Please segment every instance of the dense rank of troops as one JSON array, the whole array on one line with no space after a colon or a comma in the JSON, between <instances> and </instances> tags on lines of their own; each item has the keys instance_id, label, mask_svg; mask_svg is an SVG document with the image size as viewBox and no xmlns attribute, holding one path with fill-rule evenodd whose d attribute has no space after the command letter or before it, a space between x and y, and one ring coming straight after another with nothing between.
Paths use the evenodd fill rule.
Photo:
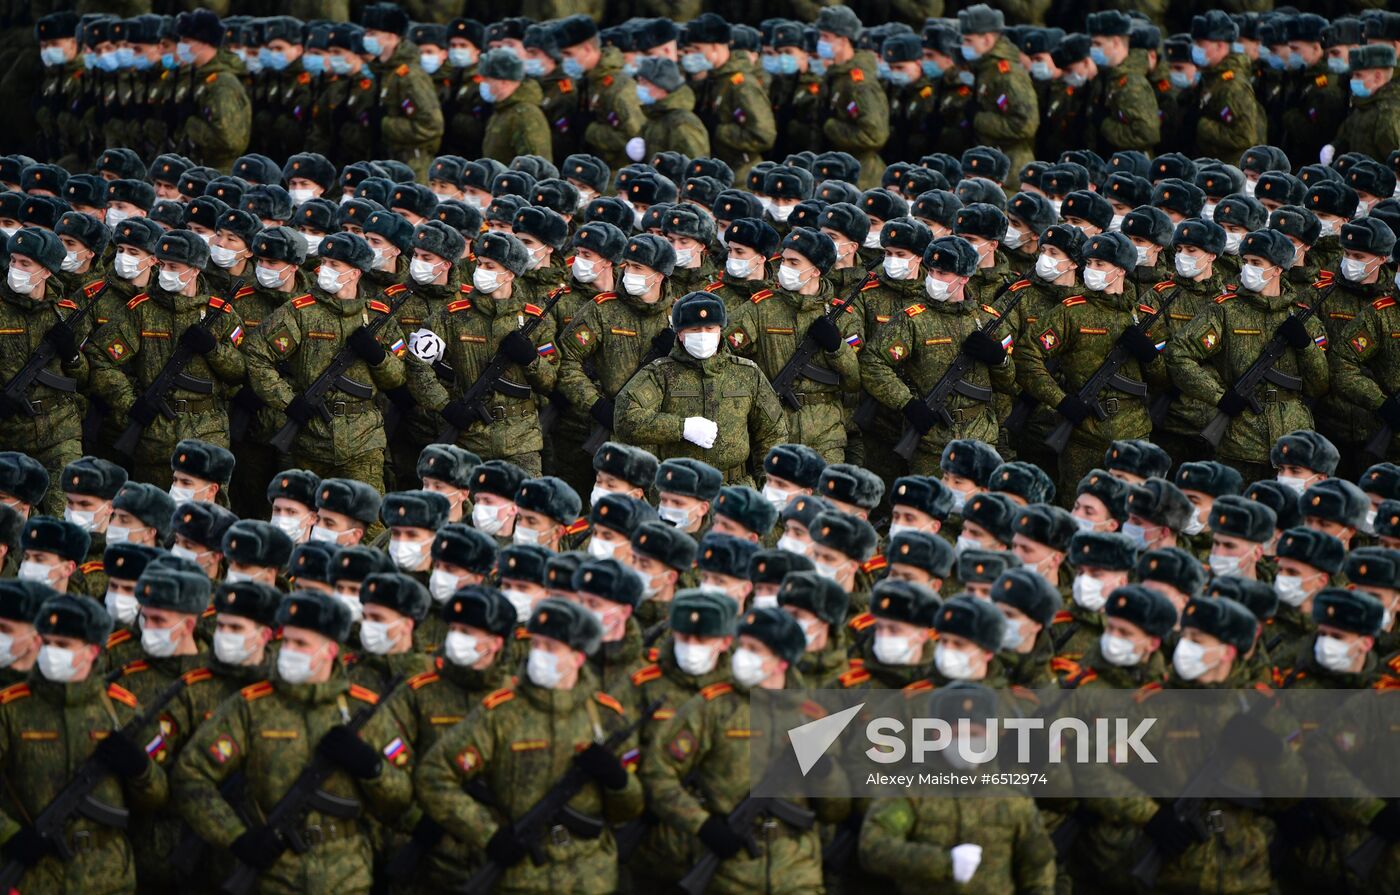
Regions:
<instances>
[{"instance_id":1,"label":"dense rank of troops","mask_svg":"<svg viewBox=\"0 0 1400 895\"><path fill-rule=\"evenodd\" d=\"M752 689L901 690L943 717L982 718L999 695L1037 712L1035 693L1064 688L1374 691L1400 690L1400 262L1398 15L1197 14L1180 37L1117 9L1089 13L1082 33L1006 25L1007 13L978 3L942 21L942 3L892 3L872 29L851 8L811 3L753 30L711 13L598 27L592 17L415 24L399 6L368 4L357 21L46 14L12 57L7 93L32 102L33 127L7 119L7 145L34 143L0 165L0 885L28 893L702 892L1297 893L1400 890L1400 804L1395 800L1152 799L1129 783L1115 799L909 798L750 801L749 755L785 753L785 730L825 714L814 700L792 718L751 715ZM1333 735L1342 721L1246 716L1232 738L1295 778L1308 751L1395 774L1394 744Z\"/></svg>"}]
</instances>

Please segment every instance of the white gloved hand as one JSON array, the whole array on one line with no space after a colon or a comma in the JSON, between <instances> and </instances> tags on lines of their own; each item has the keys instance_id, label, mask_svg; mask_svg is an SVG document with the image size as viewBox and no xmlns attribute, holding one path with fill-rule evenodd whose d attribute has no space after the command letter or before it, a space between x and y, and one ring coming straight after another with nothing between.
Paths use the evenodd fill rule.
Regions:
<instances>
[{"instance_id":1,"label":"white gloved hand","mask_svg":"<svg viewBox=\"0 0 1400 895\"><path fill-rule=\"evenodd\" d=\"M629 139L625 146L625 151L629 159L635 162L640 162L644 159L646 152L646 142L641 136Z\"/></svg>"},{"instance_id":2,"label":"white gloved hand","mask_svg":"<svg viewBox=\"0 0 1400 895\"><path fill-rule=\"evenodd\" d=\"M1319 157L1320 163L1325 166L1330 166L1335 155L1335 147L1331 144L1327 144L1320 150Z\"/></svg>"},{"instance_id":3,"label":"white gloved hand","mask_svg":"<svg viewBox=\"0 0 1400 895\"><path fill-rule=\"evenodd\" d=\"M973 876L980 864L983 849L981 845L966 843L951 848L952 872L955 882L962 884L967 883Z\"/></svg>"},{"instance_id":4,"label":"white gloved hand","mask_svg":"<svg viewBox=\"0 0 1400 895\"><path fill-rule=\"evenodd\" d=\"M712 447L716 439L718 427L716 423L703 417L689 417L684 420L683 435L684 439L701 447L708 450Z\"/></svg>"}]
</instances>

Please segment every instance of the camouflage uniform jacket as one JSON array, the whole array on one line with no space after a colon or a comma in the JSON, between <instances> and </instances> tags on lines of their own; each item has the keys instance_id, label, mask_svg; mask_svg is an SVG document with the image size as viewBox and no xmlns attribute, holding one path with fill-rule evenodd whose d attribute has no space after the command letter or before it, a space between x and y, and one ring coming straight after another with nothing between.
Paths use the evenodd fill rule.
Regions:
<instances>
[{"instance_id":1,"label":"camouflage uniform jacket","mask_svg":"<svg viewBox=\"0 0 1400 895\"><path fill-rule=\"evenodd\" d=\"M642 107L645 120L639 135L645 140L647 152L653 155L665 151L676 151L691 159L710 155L710 135L701 119L694 113L695 97L691 88L686 84L662 99Z\"/></svg>"},{"instance_id":2,"label":"camouflage uniform jacket","mask_svg":"<svg viewBox=\"0 0 1400 895\"><path fill-rule=\"evenodd\" d=\"M722 271L717 279L704 287L704 291L717 296L725 303L726 311L730 318L749 302L757 292L776 289L775 280L776 273L768 262L764 261L763 276L759 279L750 280L733 278L727 271Z\"/></svg>"},{"instance_id":3,"label":"camouflage uniform jacket","mask_svg":"<svg viewBox=\"0 0 1400 895\"><path fill-rule=\"evenodd\" d=\"M890 116L889 101L876 77L877 61L873 53L867 50L858 50L849 62L829 65L823 91L826 110L821 124L824 148L848 152L860 163L859 188L864 189L879 187L885 166L880 154L890 137Z\"/></svg>"},{"instance_id":4,"label":"camouflage uniform jacket","mask_svg":"<svg viewBox=\"0 0 1400 895\"><path fill-rule=\"evenodd\" d=\"M551 157L553 151L549 124L540 108L543 98L539 83L527 79L506 99L496 102L492 107L483 138L483 156L507 163L517 156L530 154Z\"/></svg>"},{"instance_id":5,"label":"camouflage uniform jacket","mask_svg":"<svg viewBox=\"0 0 1400 895\"><path fill-rule=\"evenodd\" d=\"M1372 416L1390 396L1400 393L1400 345L1395 340L1400 338L1400 304L1393 295L1385 295L1365 306L1343 332L1334 351L1329 354L1334 385L1334 396L1345 400L1355 407L1368 411L1372 427L1367 436L1372 435L1380 423ZM1393 439L1386 455L1393 456Z\"/></svg>"},{"instance_id":6,"label":"camouflage uniform jacket","mask_svg":"<svg viewBox=\"0 0 1400 895\"><path fill-rule=\"evenodd\" d=\"M1317 159L1322 148L1339 130L1347 114L1350 95L1347 80L1331 72L1323 58L1300 74L1300 87L1283 112L1279 143L1291 159Z\"/></svg>"},{"instance_id":7,"label":"camouflage uniform jacket","mask_svg":"<svg viewBox=\"0 0 1400 895\"><path fill-rule=\"evenodd\" d=\"M1048 629L1044 629L1037 636L1032 650L1024 655L1004 649L996 654L1006 671L1007 678L1011 685L1033 690L1052 686L1055 681L1050 665L1053 655L1053 648Z\"/></svg>"},{"instance_id":8,"label":"camouflage uniform jacket","mask_svg":"<svg viewBox=\"0 0 1400 895\"><path fill-rule=\"evenodd\" d=\"M579 117L580 94L578 89L582 82L567 77L558 65L553 71L537 79L542 91L543 98L540 106L550 127L553 153L546 158L562 159L577 151L582 135L576 132L574 127Z\"/></svg>"},{"instance_id":9,"label":"camouflage uniform jacket","mask_svg":"<svg viewBox=\"0 0 1400 895\"><path fill-rule=\"evenodd\" d=\"M1248 74L1248 62L1245 56L1231 53L1218 66L1201 71L1196 138L1197 151L1206 157L1237 158L1251 146L1267 142L1264 110L1255 97Z\"/></svg>"},{"instance_id":10,"label":"camouflage uniform jacket","mask_svg":"<svg viewBox=\"0 0 1400 895\"><path fill-rule=\"evenodd\" d=\"M997 146L1010 157L1012 173L1008 183L1013 184L1020 167L1034 156L1034 141L1039 122L1039 112L1035 93L1028 74L1019 63L1017 50L1006 37L1002 35L994 46L974 63L976 106L977 110L972 120L973 129L978 143Z\"/></svg>"},{"instance_id":11,"label":"camouflage uniform jacket","mask_svg":"<svg viewBox=\"0 0 1400 895\"><path fill-rule=\"evenodd\" d=\"M379 150L386 155L409 164L421 178L425 177L432 158L437 153L444 131L443 116L431 79L420 67L417 48L407 40L402 40L388 61L371 63L379 86Z\"/></svg>"},{"instance_id":12,"label":"camouflage uniform jacket","mask_svg":"<svg viewBox=\"0 0 1400 895\"><path fill-rule=\"evenodd\" d=\"M583 135L585 145L615 171L629 163L624 149L628 140L640 134L643 124L643 111L636 93L634 80L622 70L623 60L621 52L614 47L604 47L598 65L588 74L584 83L585 97L583 103L588 120Z\"/></svg>"},{"instance_id":13,"label":"camouflage uniform jacket","mask_svg":"<svg viewBox=\"0 0 1400 895\"><path fill-rule=\"evenodd\" d=\"M194 114L184 121L181 133L176 136L176 145L189 145L193 155L206 165L225 172L231 169L233 163L247 148L251 128L252 108L243 84L236 75L234 56L222 49L210 62L192 71L193 87L192 103Z\"/></svg>"},{"instance_id":14,"label":"camouflage uniform jacket","mask_svg":"<svg viewBox=\"0 0 1400 895\"><path fill-rule=\"evenodd\" d=\"M750 71L747 61L740 58L741 54L735 53L725 64L708 72L696 100L697 113L711 136L712 154L731 166L737 182L742 182L751 167L763 159L763 154L773 148L777 135L777 127L767 94L758 78Z\"/></svg>"},{"instance_id":15,"label":"camouflage uniform jacket","mask_svg":"<svg viewBox=\"0 0 1400 895\"><path fill-rule=\"evenodd\" d=\"M0 422L0 441L13 449L34 449L81 437L82 404L78 394L89 378L89 358L81 352L76 358L54 357L45 368L45 372L74 381L74 392L66 391L35 382L25 396L36 415L30 416L22 412ZM12 290L7 283L0 283L0 382L7 382L27 364L48 330L76 312L83 295L72 298L46 290L45 300L38 301ZM91 330L90 315L75 327L74 339L81 346ZM88 294L94 293L100 284L91 288Z\"/></svg>"},{"instance_id":16,"label":"camouflage uniform jacket","mask_svg":"<svg viewBox=\"0 0 1400 895\"><path fill-rule=\"evenodd\" d=\"M1356 318L1375 304L1393 296L1395 289L1394 282L1383 267L1376 282L1369 284L1355 284L1339 276L1329 277L1314 283L1311 295L1303 300L1311 302L1321 295L1326 288L1335 284L1319 315L1327 334L1329 347L1335 343L1337 350L1328 354L1329 366L1336 367L1341 363L1332 356L1356 355L1355 348L1344 338ZM1380 425L1371 409L1348 398L1338 386L1329 390L1314 408L1317 427L1343 448L1364 444Z\"/></svg>"},{"instance_id":17,"label":"camouflage uniform jacket","mask_svg":"<svg viewBox=\"0 0 1400 895\"><path fill-rule=\"evenodd\" d=\"M1094 84L1098 88L1092 106L1096 111L1099 148L1106 156L1125 150L1141 150L1151 155L1160 138L1160 122L1157 103L1151 86L1146 77L1145 58L1139 59L1130 54L1121 66L1101 68Z\"/></svg>"},{"instance_id":18,"label":"camouflage uniform jacket","mask_svg":"<svg viewBox=\"0 0 1400 895\"><path fill-rule=\"evenodd\" d=\"M1226 282L1223 271L1216 267L1210 276L1198 281L1179 278L1162 282L1153 287L1160 296L1172 289L1180 290L1168 313L1167 326L1154 327L1159 339L1168 333L1174 333L1187 325L1200 313L1212 305L1214 299L1226 291L1233 291L1234 286ZM1173 386L1174 396L1162 425L1164 431L1195 436L1209 423L1215 412L1214 406L1180 393L1179 389Z\"/></svg>"},{"instance_id":19,"label":"camouflage uniform jacket","mask_svg":"<svg viewBox=\"0 0 1400 895\"><path fill-rule=\"evenodd\" d=\"M1103 629L1103 618L1100 612L1088 610L1076 603L1070 602L1053 617L1050 633L1054 655L1050 669L1057 672L1064 667L1064 659L1076 664L1090 651L1097 648Z\"/></svg>"}]
</instances>

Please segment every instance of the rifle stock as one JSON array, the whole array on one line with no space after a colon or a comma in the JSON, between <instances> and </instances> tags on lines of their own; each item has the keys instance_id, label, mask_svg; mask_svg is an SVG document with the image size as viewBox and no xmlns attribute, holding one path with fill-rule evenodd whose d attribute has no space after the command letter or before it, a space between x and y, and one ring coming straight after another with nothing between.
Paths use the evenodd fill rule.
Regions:
<instances>
[{"instance_id":1,"label":"rifle stock","mask_svg":"<svg viewBox=\"0 0 1400 895\"><path fill-rule=\"evenodd\" d=\"M820 348L808 331L783 367L771 380L771 385L785 407L794 413L802 407L801 401L793 389L793 384L800 375L808 375L808 369L821 370L822 374L832 372L811 367L811 360ZM865 275L844 300L833 300L822 318L834 324L841 314L852 308L855 300L866 286L876 275L876 267L867 268ZM829 378L834 378L838 385L840 380L833 372Z\"/></svg>"}]
</instances>

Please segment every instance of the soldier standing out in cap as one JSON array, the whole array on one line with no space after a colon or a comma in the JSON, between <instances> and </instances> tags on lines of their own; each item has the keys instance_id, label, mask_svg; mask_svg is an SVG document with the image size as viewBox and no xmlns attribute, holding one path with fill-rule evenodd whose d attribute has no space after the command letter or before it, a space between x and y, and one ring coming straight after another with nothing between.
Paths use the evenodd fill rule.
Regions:
<instances>
[{"instance_id":1,"label":"soldier standing out in cap","mask_svg":"<svg viewBox=\"0 0 1400 895\"><path fill-rule=\"evenodd\" d=\"M823 142L827 148L852 154L858 162L858 185L865 190L879 185L885 166L879 155L891 135L889 101L877 80L878 60L874 53L857 47L864 27L855 12L847 6L833 6L821 10L817 17L817 54L827 68L821 91L827 105L821 123Z\"/></svg>"},{"instance_id":2,"label":"soldier standing out in cap","mask_svg":"<svg viewBox=\"0 0 1400 895\"><path fill-rule=\"evenodd\" d=\"M491 113L487 121L482 150L484 156L505 162L522 155L553 156L549 124L539 106L544 96L537 81L525 77L524 63L513 51L497 47L482 55L478 66L481 99L491 105Z\"/></svg>"},{"instance_id":3,"label":"soldier standing out in cap","mask_svg":"<svg viewBox=\"0 0 1400 895\"><path fill-rule=\"evenodd\" d=\"M1199 70L1201 76L1199 110L1195 147L1202 156L1231 160L1236 159L1251 146L1267 142L1265 114L1251 87L1248 58L1234 51L1232 45L1239 41L1240 27L1222 10L1212 10L1192 18L1190 30L1192 61Z\"/></svg>"},{"instance_id":4,"label":"soldier standing out in cap","mask_svg":"<svg viewBox=\"0 0 1400 895\"><path fill-rule=\"evenodd\" d=\"M189 66L188 76L190 82L188 103L192 113L179 126L172 136L174 145L211 167L221 171L228 171L234 160L247 149L251 122L251 106L245 89L237 74L238 66L232 54L222 48L225 36L224 26L216 14L205 8L182 14L176 18L175 31L178 41L175 54L181 66Z\"/></svg>"},{"instance_id":5,"label":"soldier standing out in cap","mask_svg":"<svg viewBox=\"0 0 1400 895\"><path fill-rule=\"evenodd\" d=\"M443 117L429 77L420 67L418 48L403 36L409 24L407 13L394 4L374 3L365 8L361 16L365 31L364 42L366 52L372 57L370 66L379 84L376 157L393 158L405 163L413 170L416 180L425 180L430 162L437 151L444 130Z\"/></svg>"},{"instance_id":6,"label":"soldier standing out in cap","mask_svg":"<svg viewBox=\"0 0 1400 895\"><path fill-rule=\"evenodd\" d=\"M1010 159L1010 173L1005 185L1014 190L1018 184L1017 172L1034 157L1033 147L1039 116L1035 92L1026 71L1018 62L1016 47L1004 36L1005 24L1003 13L984 4L978 4L958 12L958 25L962 38L961 52L975 76L975 112L972 118L972 127L979 143L998 146Z\"/></svg>"}]
</instances>

